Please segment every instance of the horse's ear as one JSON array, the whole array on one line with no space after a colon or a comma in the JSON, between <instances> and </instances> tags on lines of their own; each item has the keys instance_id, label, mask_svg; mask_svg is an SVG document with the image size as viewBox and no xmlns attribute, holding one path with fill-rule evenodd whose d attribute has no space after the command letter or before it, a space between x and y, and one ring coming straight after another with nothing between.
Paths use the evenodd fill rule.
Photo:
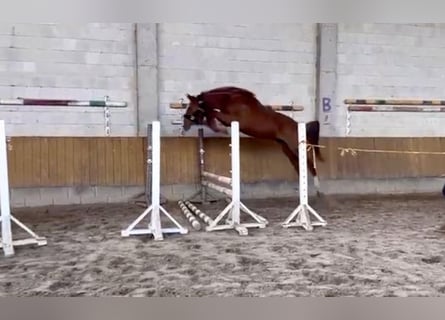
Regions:
<instances>
[{"instance_id":1,"label":"horse's ear","mask_svg":"<svg viewBox=\"0 0 445 320\"><path fill-rule=\"evenodd\" d=\"M196 97L191 95L187 93L186 95L188 99L192 102L197 100L197 98Z\"/></svg>"}]
</instances>

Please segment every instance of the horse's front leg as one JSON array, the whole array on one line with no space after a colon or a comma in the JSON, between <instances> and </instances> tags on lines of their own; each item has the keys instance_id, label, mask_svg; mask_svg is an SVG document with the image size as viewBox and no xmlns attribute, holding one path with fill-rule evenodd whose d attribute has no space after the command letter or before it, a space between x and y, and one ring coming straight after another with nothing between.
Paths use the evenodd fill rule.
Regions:
<instances>
[{"instance_id":1,"label":"horse's front leg","mask_svg":"<svg viewBox=\"0 0 445 320\"><path fill-rule=\"evenodd\" d=\"M226 134L228 134L228 131L226 127L218 125L219 121L213 116L208 116L207 119L207 123L208 127L212 129L213 131L218 133L219 132Z\"/></svg>"},{"instance_id":2,"label":"horse's front leg","mask_svg":"<svg viewBox=\"0 0 445 320\"><path fill-rule=\"evenodd\" d=\"M237 116L233 116L220 111L216 113L215 114L216 118L227 128L231 126L231 122L235 121L239 121ZM241 122L240 124L240 131L242 131ZM227 133L228 133L227 129L226 128Z\"/></svg>"}]
</instances>

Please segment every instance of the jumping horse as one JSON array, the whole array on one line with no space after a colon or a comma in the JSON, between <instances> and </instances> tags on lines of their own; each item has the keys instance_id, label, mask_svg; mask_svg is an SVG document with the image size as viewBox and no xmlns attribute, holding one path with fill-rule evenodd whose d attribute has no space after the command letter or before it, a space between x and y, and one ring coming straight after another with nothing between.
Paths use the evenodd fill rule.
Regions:
<instances>
[{"instance_id":1,"label":"jumping horse","mask_svg":"<svg viewBox=\"0 0 445 320\"><path fill-rule=\"evenodd\" d=\"M298 174L299 174L298 141L298 123L291 118L281 113L274 111L271 106L264 105L256 98L255 94L243 88L229 86L227 87L220 87L205 91L195 96L188 94L189 103L184 114L182 132L188 131L193 124L198 125L206 125L215 132L219 132L228 133L226 127L230 127L232 121L239 122L239 131L253 138L273 140L278 143ZM311 121L306 124L307 143L314 145L318 145L319 141L319 131L320 127L318 121ZM320 195L319 190L320 186L316 168L312 155L309 151L307 159L307 166L314 179L314 184L317 190L317 194ZM314 152L317 159L322 162L324 160L320 152L319 147L314 147ZM224 127L219 126L220 122Z\"/></svg>"}]
</instances>

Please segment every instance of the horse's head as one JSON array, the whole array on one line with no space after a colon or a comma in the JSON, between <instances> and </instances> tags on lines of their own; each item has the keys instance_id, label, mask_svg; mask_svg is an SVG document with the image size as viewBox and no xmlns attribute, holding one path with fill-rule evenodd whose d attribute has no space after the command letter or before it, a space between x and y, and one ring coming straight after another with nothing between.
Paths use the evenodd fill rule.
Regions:
<instances>
[{"instance_id":1,"label":"horse's head","mask_svg":"<svg viewBox=\"0 0 445 320\"><path fill-rule=\"evenodd\" d=\"M183 126L183 131L188 131L194 123L196 125L200 125L204 124L204 119L205 117L204 110L201 106L199 100L196 96L194 96L187 94L187 97L190 101L188 106L183 116L184 117Z\"/></svg>"}]
</instances>

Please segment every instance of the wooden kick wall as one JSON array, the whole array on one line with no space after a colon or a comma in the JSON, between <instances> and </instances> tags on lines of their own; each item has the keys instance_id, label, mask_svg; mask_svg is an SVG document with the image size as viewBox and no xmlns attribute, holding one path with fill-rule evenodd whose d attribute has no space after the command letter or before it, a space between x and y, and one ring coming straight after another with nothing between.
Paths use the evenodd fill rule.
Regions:
<instances>
[{"instance_id":1,"label":"wooden kick wall","mask_svg":"<svg viewBox=\"0 0 445 320\"><path fill-rule=\"evenodd\" d=\"M12 137L8 156L10 180L11 187L43 187L101 185L99 186L143 185L145 180L145 163L146 147L144 138L82 138ZM320 143L327 146L322 152L327 161L318 165L322 178L340 179L345 178L393 178L431 176L440 176L445 174L445 157L433 155L368 154L360 153L355 157L348 154L341 158L337 146L383 149L437 151L445 150L445 138L324 138ZM296 175L279 147L272 142L256 141L252 139L241 139L241 170L243 182L257 182L267 180L296 180ZM162 142L162 165L161 180L163 184L184 184L197 182L198 172L197 140L193 138L164 138ZM230 169L228 139L222 138L206 139L206 157L208 170L221 174L228 174Z\"/></svg>"}]
</instances>

